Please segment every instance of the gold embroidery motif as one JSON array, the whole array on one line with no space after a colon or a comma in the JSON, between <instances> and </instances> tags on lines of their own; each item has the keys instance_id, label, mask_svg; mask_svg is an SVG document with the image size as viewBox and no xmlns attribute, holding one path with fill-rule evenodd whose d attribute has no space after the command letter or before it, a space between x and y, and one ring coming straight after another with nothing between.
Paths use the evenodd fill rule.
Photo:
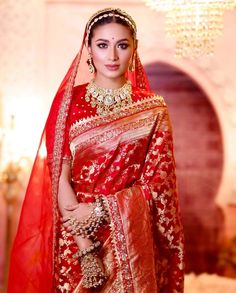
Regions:
<instances>
[{"instance_id":1,"label":"gold embroidery motif","mask_svg":"<svg viewBox=\"0 0 236 293\"><path fill-rule=\"evenodd\" d=\"M122 281L120 282L122 287L120 287L118 292L133 292L132 274L130 269L128 255L122 223L119 213L117 202L115 197L113 196L111 197L107 197L106 200L110 215L110 219L113 219L110 224L113 252L115 256L119 277Z\"/></svg>"},{"instance_id":2,"label":"gold embroidery motif","mask_svg":"<svg viewBox=\"0 0 236 293\"><path fill-rule=\"evenodd\" d=\"M155 122L156 118L153 114L152 116L142 119L136 121L132 121L123 125L104 132L104 133L101 134L90 138L83 142L79 143L79 142L75 144L72 140L70 147L72 155L72 165L75 155L75 154L78 148L82 149L82 148L91 144L103 143L117 136L130 130L134 130L140 128L144 126L149 126L153 124Z\"/></svg>"},{"instance_id":3,"label":"gold embroidery motif","mask_svg":"<svg viewBox=\"0 0 236 293\"><path fill-rule=\"evenodd\" d=\"M64 226L61 225L60 227L58 243L59 244L57 257L57 261L56 272L55 276L57 287L61 292L71 292L72 289L76 287L78 278L78 274L76 273L74 265L76 264L75 260L73 258L74 251L73 250L76 245L70 233L65 230Z\"/></svg>"},{"instance_id":4,"label":"gold embroidery motif","mask_svg":"<svg viewBox=\"0 0 236 293\"><path fill-rule=\"evenodd\" d=\"M69 108L72 89L74 81L76 76L78 64L79 64L81 56L81 51L77 57L74 68L68 82L61 104L57 118L55 129L55 138L53 150L51 166L52 182L52 193L53 215L53 272L54 270L55 253L56 241L56 228L55 226L58 220L57 198L58 184L60 173L60 166L62 154L63 144L63 137L65 129L65 124L66 118Z\"/></svg>"},{"instance_id":5,"label":"gold embroidery motif","mask_svg":"<svg viewBox=\"0 0 236 293\"><path fill-rule=\"evenodd\" d=\"M159 96L151 96L153 97L143 99L136 102L133 102L131 105L124 108L120 110L120 112L103 116L98 115L87 118L85 118L75 122L70 128L69 134L70 140L72 142L73 138L87 130L101 125L105 125L105 124L130 115L139 113L140 112L157 107L165 107L165 103L163 97Z\"/></svg>"}]
</instances>

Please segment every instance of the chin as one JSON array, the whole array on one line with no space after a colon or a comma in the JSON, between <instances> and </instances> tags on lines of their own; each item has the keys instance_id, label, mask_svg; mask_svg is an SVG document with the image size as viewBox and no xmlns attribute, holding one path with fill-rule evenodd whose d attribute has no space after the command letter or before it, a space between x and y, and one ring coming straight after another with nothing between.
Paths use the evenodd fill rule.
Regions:
<instances>
[{"instance_id":1,"label":"chin","mask_svg":"<svg viewBox=\"0 0 236 293\"><path fill-rule=\"evenodd\" d=\"M105 77L112 79L116 79L117 78L118 79L125 76L125 72L110 72L105 75L103 76L107 76Z\"/></svg>"}]
</instances>

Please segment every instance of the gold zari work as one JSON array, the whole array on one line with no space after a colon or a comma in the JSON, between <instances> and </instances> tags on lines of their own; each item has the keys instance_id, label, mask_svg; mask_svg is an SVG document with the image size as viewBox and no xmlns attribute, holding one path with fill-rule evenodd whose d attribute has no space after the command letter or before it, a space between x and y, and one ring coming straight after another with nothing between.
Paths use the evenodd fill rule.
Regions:
<instances>
[{"instance_id":1,"label":"gold zari work","mask_svg":"<svg viewBox=\"0 0 236 293\"><path fill-rule=\"evenodd\" d=\"M132 103L131 92L132 94L132 89L130 81L127 81L121 88L117 89L107 89L99 87L93 82L95 81L91 81L88 85L86 89L87 89L85 97L85 100L90 103L93 108L97 107L97 114L102 115L106 115L112 112L115 113L119 112L122 108Z\"/></svg>"},{"instance_id":2,"label":"gold zari work","mask_svg":"<svg viewBox=\"0 0 236 293\"><path fill-rule=\"evenodd\" d=\"M132 29L133 30L135 35L134 37L136 38L137 29L136 24L132 17L126 12L125 11L120 9L121 8L106 8L96 12L96 13L92 15L87 24L86 29L87 34L87 38L88 40L91 30L91 28L100 20L104 18L112 17L116 17L121 19L125 21Z\"/></svg>"}]
</instances>

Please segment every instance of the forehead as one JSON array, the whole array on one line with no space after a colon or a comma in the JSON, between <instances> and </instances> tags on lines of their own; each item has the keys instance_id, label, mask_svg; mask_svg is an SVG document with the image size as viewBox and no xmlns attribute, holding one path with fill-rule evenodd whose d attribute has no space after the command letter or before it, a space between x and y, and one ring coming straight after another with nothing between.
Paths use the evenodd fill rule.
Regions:
<instances>
[{"instance_id":1,"label":"forehead","mask_svg":"<svg viewBox=\"0 0 236 293\"><path fill-rule=\"evenodd\" d=\"M93 39L100 39L100 38L109 40L110 39L122 39L126 38L128 39L132 39L132 35L130 29L127 27L121 24L115 23L107 23L109 24L104 24L99 26L94 29L93 34Z\"/></svg>"}]
</instances>

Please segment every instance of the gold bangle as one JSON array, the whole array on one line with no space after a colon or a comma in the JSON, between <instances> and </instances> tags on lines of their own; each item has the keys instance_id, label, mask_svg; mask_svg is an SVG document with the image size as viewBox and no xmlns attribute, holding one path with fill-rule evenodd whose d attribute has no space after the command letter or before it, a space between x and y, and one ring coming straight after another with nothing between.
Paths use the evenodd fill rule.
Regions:
<instances>
[{"instance_id":1,"label":"gold bangle","mask_svg":"<svg viewBox=\"0 0 236 293\"><path fill-rule=\"evenodd\" d=\"M72 232L70 232L74 235L81 236L85 238L94 239L96 239L96 234L99 228L104 224L109 222L109 216L108 211L105 205L104 201L102 197L97 197L95 203L93 204L94 208L88 218L82 221L79 221L73 218L70 219L69 223L70 223L72 227Z\"/></svg>"},{"instance_id":2,"label":"gold bangle","mask_svg":"<svg viewBox=\"0 0 236 293\"><path fill-rule=\"evenodd\" d=\"M95 241L97 242L91 243L93 244L88 247L84 249L79 251L73 255L74 260L75 259L79 257L80 258L84 256L89 253L94 252L99 248L101 244L100 241Z\"/></svg>"}]
</instances>

